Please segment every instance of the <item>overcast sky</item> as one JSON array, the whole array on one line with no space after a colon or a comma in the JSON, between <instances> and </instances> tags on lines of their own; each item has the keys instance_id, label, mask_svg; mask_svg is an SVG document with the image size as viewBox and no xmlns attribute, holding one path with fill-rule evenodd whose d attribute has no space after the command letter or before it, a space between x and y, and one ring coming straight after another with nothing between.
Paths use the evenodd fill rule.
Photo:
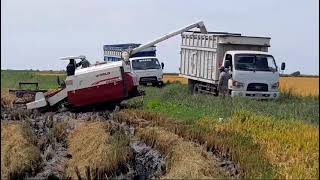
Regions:
<instances>
[{"instance_id":1,"label":"overcast sky","mask_svg":"<svg viewBox=\"0 0 320 180\"><path fill-rule=\"evenodd\" d=\"M103 59L103 44L136 42L141 43L147 42L166 33L202 19L209 31L224 31L242 33L243 35L268 36L272 37L270 51L274 56L278 65L284 61L287 65L286 73L290 73L298 70L304 74L319 74L319 0L313 0L226 0L143 0L16 0L1 0L1 69L38 69L43 70L51 69L58 70L65 69L67 62L58 60L62 56L85 54L91 62ZM179 62L180 35L157 45L157 54L160 61L165 62L165 72L178 72Z\"/></svg>"}]
</instances>

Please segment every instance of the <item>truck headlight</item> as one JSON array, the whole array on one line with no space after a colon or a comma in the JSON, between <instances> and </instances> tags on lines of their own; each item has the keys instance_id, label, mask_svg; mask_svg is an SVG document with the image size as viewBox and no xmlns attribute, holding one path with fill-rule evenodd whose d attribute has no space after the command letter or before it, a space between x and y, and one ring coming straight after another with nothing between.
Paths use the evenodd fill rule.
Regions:
<instances>
[{"instance_id":1,"label":"truck headlight","mask_svg":"<svg viewBox=\"0 0 320 180\"><path fill-rule=\"evenodd\" d=\"M244 87L244 83L242 83L234 80L233 79L232 84L233 87L242 88Z\"/></svg>"},{"instance_id":2,"label":"truck headlight","mask_svg":"<svg viewBox=\"0 0 320 180\"><path fill-rule=\"evenodd\" d=\"M272 84L271 87L273 89L278 89L279 85L279 82Z\"/></svg>"}]
</instances>

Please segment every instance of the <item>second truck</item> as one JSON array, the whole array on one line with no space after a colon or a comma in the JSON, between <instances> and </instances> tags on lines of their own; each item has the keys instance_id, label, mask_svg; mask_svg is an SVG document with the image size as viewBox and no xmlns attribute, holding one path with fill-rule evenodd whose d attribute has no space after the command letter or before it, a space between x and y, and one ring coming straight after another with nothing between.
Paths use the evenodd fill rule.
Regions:
<instances>
[{"instance_id":1,"label":"second truck","mask_svg":"<svg viewBox=\"0 0 320 180\"><path fill-rule=\"evenodd\" d=\"M151 46L135 54L131 55L129 60L132 72L136 75L140 85L150 85L162 87L163 83L163 72L164 64L159 62L158 58L156 56L156 46ZM129 44L120 44L104 45L103 50L104 48L104 61L108 62L108 63L122 60L121 53L123 50L137 48L142 44L128 43Z\"/></svg>"}]
</instances>

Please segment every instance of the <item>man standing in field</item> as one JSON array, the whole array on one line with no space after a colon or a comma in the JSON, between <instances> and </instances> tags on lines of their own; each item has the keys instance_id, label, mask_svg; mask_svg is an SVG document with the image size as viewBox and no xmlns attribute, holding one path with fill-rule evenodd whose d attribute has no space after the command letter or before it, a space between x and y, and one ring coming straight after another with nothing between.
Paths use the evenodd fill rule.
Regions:
<instances>
[{"instance_id":1,"label":"man standing in field","mask_svg":"<svg viewBox=\"0 0 320 180\"><path fill-rule=\"evenodd\" d=\"M228 81L231 77L232 76L228 73L228 69L223 67L222 65L219 69L220 71L218 87L219 95L223 96L224 98L227 94L228 96Z\"/></svg>"}]
</instances>

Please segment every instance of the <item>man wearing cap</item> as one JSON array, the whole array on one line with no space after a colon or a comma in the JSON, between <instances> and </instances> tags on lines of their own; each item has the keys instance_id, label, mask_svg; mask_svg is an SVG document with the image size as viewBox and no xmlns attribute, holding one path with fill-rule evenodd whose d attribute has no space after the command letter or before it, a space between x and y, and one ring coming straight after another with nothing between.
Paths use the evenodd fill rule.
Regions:
<instances>
[{"instance_id":1,"label":"man wearing cap","mask_svg":"<svg viewBox=\"0 0 320 180\"><path fill-rule=\"evenodd\" d=\"M219 69L220 71L218 87L219 95L223 96L224 98L227 94L228 96L228 81L231 77L232 76L228 73L228 69L223 67L222 65Z\"/></svg>"},{"instance_id":2,"label":"man wearing cap","mask_svg":"<svg viewBox=\"0 0 320 180\"><path fill-rule=\"evenodd\" d=\"M90 66L90 62L84 57L85 58L81 58L80 65L81 63L82 68L86 68Z\"/></svg>"}]
</instances>

